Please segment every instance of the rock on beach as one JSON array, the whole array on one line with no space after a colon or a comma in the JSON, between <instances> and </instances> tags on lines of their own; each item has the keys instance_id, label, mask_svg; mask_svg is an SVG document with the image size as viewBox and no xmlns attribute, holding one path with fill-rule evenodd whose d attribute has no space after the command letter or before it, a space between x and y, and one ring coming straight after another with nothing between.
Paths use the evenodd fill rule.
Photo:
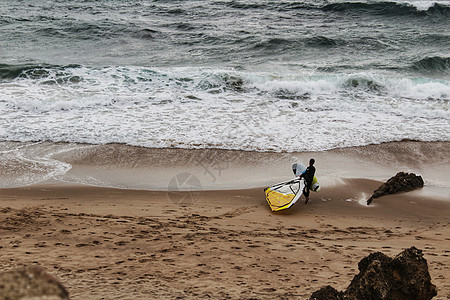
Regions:
<instances>
[{"instance_id":1,"label":"rock on beach","mask_svg":"<svg viewBox=\"0 0 450 300\"><path fill-rule=\"evenodd\" d=\"M427 262L423 257L422 251L414 247L405 250L399 254L393 259L380 252L375 252L364 258L358 263L359 273L353 279L345 292L339 292L330 286L324 287L312 294L309 300L355 300L359 299L388 300L427 300L432 298L437 295L436 286L431 283L431 277L428 270Z\"/></svg>"},{"instance_id":2,"label":"rock on beach","mask_svg":"<svg viewBox=\"0 0 450 300\"><path fill-rule=\"evenodd\" d=\"M373 194L367 201L367 205L370 205L372 203L373 199L378 198L385 195L411 191L418 188L422 188L424 186L424 182L421 176L413 173L399 172L395 176L390 178L387 182L383 183L379 188L375 190Z\"/></svg>"}]
</instances>

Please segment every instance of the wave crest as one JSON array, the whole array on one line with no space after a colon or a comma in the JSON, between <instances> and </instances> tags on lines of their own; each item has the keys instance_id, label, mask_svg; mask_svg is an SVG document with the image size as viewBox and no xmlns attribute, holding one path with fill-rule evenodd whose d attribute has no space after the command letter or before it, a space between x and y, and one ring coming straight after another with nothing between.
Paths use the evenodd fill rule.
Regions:
<instances>
[{"instance_id":1,"label":"wave crest","mask_svg":"<svg viewBox=\"0 0 450 300\"><path fill-rule=\"evenodd\" d=\"M71 69L75 69L81 67L80 65L68 65L64 66L50 65L42 64L44 65L32 65L28 64L20 65L16 65L0 64L0 80L4 81L7 80L11 80L23 78L32 79L54 79L56 83L69 82L78 82L82 79L78 76L72 76L67 71Z\"/></svg>"},{"instance_id":2,"label":"wave crest","mask_svg":"<svg viewBox=\"0 0 450 300\"><path fill-rule=\"evenodd\" d=\"M415 6L409 3L403 3L384 1L369 3L361 2L350 2L334 3L328 4L322 7L323 11L343 12L360 11L373 14L382 15L407 16L409 15L414 16L425 16L429 15L446 17L450 15L450 7L442 4L435 3L426 10L422 10Z\"/></svg>"},{"instance_id":3,"label":"wave crest","mask_svg":"<svg viewBox=\"0 0 450 300\"><path fill-rule=\"evenodd\" d=\"M425 72L434 72L432 73L438 72L443 73L450 74L450 58L448 57L442 57L436 56L438 57L428 57L415 62L411 65L414 70Z\"/></svg>"}]
</instances>

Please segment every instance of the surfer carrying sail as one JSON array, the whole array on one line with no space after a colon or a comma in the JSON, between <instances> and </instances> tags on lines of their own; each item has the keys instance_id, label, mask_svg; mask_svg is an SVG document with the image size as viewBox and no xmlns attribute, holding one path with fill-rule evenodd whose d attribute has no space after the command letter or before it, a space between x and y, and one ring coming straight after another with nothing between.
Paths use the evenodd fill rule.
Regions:
<instances>
[{"instance_id":1,"label":"surfer carrying sail","mask_svg":"<svg viewBox=\"0 0 450 300\"><path fill-rule=\"evenodd\" d=\"M295 175L301 178L304 178L305 182L305 186L303 190L303 194L304 194L306 198L305 200L305 204L307 204L309 200L310 188L313 182L314 177L315 173L316 170L314 166L315 161L312 157L309 162L309 166L308 166L305 171L304 166L302 166L297 164L293 164L293 171ZM301 166L302 168L299 167Z\"/></svg>"},{"instance_id":2,"label":"surfer carrying sail","mask_svg":"<svg viewBox=\"0 0 450 300\"><path fill-rule=\"evenodd\" d=\"M278 211L288 209L298 201L300 197L304 194L306 198L305 205L309 200L309 191L312 190L318 192L320 188L315 174L314 159L311 159L308 168L299 163L295 163L292 165L292 169L297 178L276 184L264 189L267 201L272 211Z\"/></svg>"}]
</instances>

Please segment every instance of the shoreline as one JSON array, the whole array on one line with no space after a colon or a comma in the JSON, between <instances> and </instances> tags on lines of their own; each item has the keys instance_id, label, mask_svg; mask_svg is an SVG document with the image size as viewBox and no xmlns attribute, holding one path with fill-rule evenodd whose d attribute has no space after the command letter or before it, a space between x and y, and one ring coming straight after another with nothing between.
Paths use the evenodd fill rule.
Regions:
<instances>
[{"instance_id":1,"label":"shoreline","mask_svg":"<svg viewBox=\"0 0 450 300\"><path fill-rule=\"evenodd\" d=\"M412 172L423 175L426 185L425 190L444 188L450 188L450 170L450 142L429 142L403 141L358 147L344 148L316 152L290 153L253 152L230 150L206 149L202 150L186 149L162 149L138 147L119 144L95 145L45 142L36 144L16 143L0 143L1 148L0 159L4 168L0 169L1 187L16 187L60 182L64 183L141 190L184 190L181 186L172 187L170 182L176 180L179 174L188 173L194 176L200 190L226 190L265 187L292 178L291 165L295 162L307 162L311 156L316 158L317 176L322 187L331 185L343 178L363 178L384 181L400 171Z\"/></svg>"}]
</instances>

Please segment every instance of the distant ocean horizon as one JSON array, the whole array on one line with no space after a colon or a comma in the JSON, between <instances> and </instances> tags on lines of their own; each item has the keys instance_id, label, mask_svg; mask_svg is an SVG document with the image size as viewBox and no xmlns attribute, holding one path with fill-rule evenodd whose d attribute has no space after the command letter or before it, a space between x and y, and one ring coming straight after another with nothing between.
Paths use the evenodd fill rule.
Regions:
<instances>
[{"instance_id":1,"label":"distant ocean horizon","mask_svg":"<svg viewBox=\"0 0 450 300\"><path fill-rule=\"evenodd\" d=\"M450 141L450 4L446 1L255 1L207 1L203 0L159 1L20 1L4 0L0 5L0 141L35 142L40 141L99 144L118 143L154 148L213 148L237 150L286 152L315 151L409 139L421 141Z\"/></svg>"}]
</instances>

